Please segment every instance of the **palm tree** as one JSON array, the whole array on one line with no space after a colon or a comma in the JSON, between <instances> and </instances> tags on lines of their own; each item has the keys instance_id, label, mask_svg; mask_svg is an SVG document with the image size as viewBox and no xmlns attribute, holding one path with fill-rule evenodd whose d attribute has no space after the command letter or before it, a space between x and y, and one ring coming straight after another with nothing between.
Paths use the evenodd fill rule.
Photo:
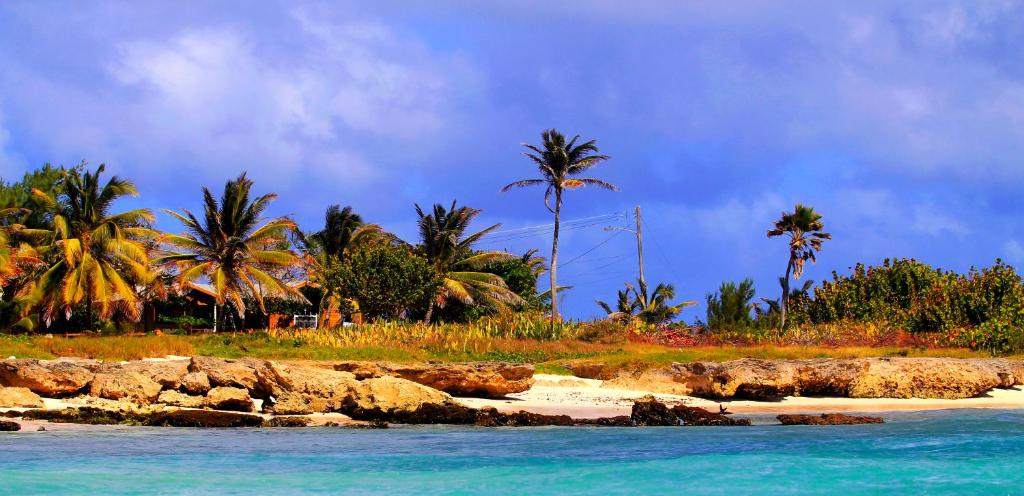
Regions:
<instances>
[{"instance_id":1,"label":"palm tree","mask_svg":"<svg viewBox=\"0 0 1024 496\"><path fill-rule=\"evenodd\" d=\"M628 283L626 289L617 291L616 307L612 308L608 303L598 299L596 302L607 314L608 319L625 324L630 322L634 318L637 311L637 304L636 300L631 298L631 287Z\"/></svg>"},{"instance_id":2,"label":"palm tree","mask_svg":"<svg viewBox=\"0 0 1024 496\"><path fill-rule=\"evenodd\" d=\"M618 291L616 308L613 310L609 304L599 300L597 304L607 313L609 319L627 323L635 319L648 324L656 325L671 321L685 308L697 304L693 301L686 301L676 304L669 303L675 296L674 287L670 284L658 284L652 293L644 281L638 279L638 287L627 283L625 290Z\"/></svg>"},{"instance_id":3,"label":"palm tree","mask_svg":"<svg viewBox=\"0 0 1024 496\"><path fill-rule=\"evenodd\" d=\"M443 279L435 298L430 302L424 320L429 323L435 306L443 307L452 299L468 305L481 304L498 308L523 302L521 297L507 288L503 279L499 275L479 271L491 261L514 259L514 255L504 252L489 251L485 252L474 251L471 246L484 236L501 226L497 224L471 234L465 235L470 223L481 211L463 206L457 207L454 200L447 210L442 204L435 204L431 212L425 212L417 203L416 207L421 242L418 249Z\"/></svg>"},{"instance_id":4,"label":"palm tree","mask_svg":"<svg viewBox=\"0 0 1024 496\"><path fill-rule=\"evenodd\" d=\"M34 195L52 214L52 229L36 229L34 233L44 239L38 251L52 261L50 266L33 284L27 299L26 313L35 305L41 305L47 324L62 311L67 319L75 307L84 306L89 328L94 328L94 314L97 310L100 318L109 319L116 309L132 320L138 320L141 314L138 288L156 282L157 274L152 270L146 243L158 235L151 227L154 217L149 209L138 209L116 214L110 212L115 201L123 197L138 195L135 184L113 175L103 186L99 180L106 167L101 164L94 173L73 169L65 172L56 194L33 190Z\"/></svg>"},{"instance_id":5,"label":"palm tree","mask_svg":"<svg viewBox=\"0 0 1024 496\"><path fill-rule=\"evenodd\" d=\"M181 235L166 235L161 239L172 249L157 260L177 270L173 285L180 293L200 278L210 280L218 306L230 302L240 317L245 319L245 298L253 298L265 314L264 297L290 298L306 301L302 294L281 279L282 274L300 264L300 258L286 247L288 232L295 229L296 225L292 220L282 217L264 221L262 215L277 194L267 194L250 201L250 191L253 183L243 172L238 178L227 182L219 202L215 199L210 190L204 187L204 218L200 220L188 210L166 212L181 221L187 231Z\"/></svg>"},{"instance_id":6,"label":"palm tree","mask_svg":"<svg viewBox=\"0 0 1024 496\"><path fill-rule=\"evenodd\" d=\"M781 329L785 328L788 303L790 295L790 274L797 280L801 277L806 261L816 262L816 252L821 250L823 241L831 238L831 234L823 232L824 226L821 215L814 211L812 207L796 204L793 212L782 212L780 219L776 221L773 228L767 231L767 237L773 237L787 235L789 239L789 256L785 274L780 280L782 288L782 294L780 303Z\"/></svg>"},{"instance_id":7,"label":"palm tree","mask_svg":"<svg viewBox=\"0 0 1024 496\"><path fill-rule=\"evenodd\" d=\"M25 269L33 265L38 265L42 263L35 249L27 243L20 242L16 239L25 229L23 225L5 221L14 215L27 213L27 209L16 208L0 208L0 299L4 294L4 289L8 282L23 275Z\"/></svg>"},{"instance_id":8,"label":"palm tree","mask_svg":"<svg viewBox=\"0 0 1024 496\"><path fill-rule=\"evenodd\" d=\"M559 317L558 307L557 270L559 232L563 190L592 185L614 191L619 190L616 186L600 179L575 177L611 157L599 154L595 139L576 145L580 135L575 136L567 144L565 136L553 129L542 132L542 143L540 147L525 143L522 145L529 150L523 154L536 164L542 177L538 179L528 179L516 181L503 187L501 191L506 192L516 187L539 186L547 185L544 198L545 205L554 215L554 224L551 263L550 262L551 313L552 321L557 321ZM549 202L554 195L554 208Z\"/></svg>"},{"instance_id":9,"label":"palm tree","mask_svg":"<svg viewBox=\"0 0 1024 496\"><path fill-rule=\"evenodd\" d=\"M299 232L299 238L304 251L307 272L312 280L319 282L323 290L323 294L317 309L321 315L331 304L335 295L336 287L328 282L328 273L344 260L353 249L377 242L389 242L395 238L376 224L365 224L360 215L354 212L351 206L332 205L325 211L324 226L322 230L306 235ZM322 324L325 320L322 318L317 321Z\"/></svg>"},{"instance_id":10,"label":"palm tree","mask_svg":"<svg viewBox=\"0 0 1024 496\"><path fill-rule=\"evenodd\" d=\"M634 289L638 311L638 318L648 324L661 324L673 320L684 308L697 304L693 301L686 301L676 304L671 304L671 300L675 298L675 288L670 284L659 283L652 292L648 293L648 288L643 280L638 280L638 289Z\"/></svg>"}]
</instances>

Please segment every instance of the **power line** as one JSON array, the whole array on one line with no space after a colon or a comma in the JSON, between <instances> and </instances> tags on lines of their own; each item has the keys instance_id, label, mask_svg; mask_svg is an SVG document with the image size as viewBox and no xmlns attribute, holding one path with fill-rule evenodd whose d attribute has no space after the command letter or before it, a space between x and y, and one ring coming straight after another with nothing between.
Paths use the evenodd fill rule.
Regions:
<instances>
[{"instance_id":1,"label":"power line","mask_svg":"<svg viewBox=\"0 0 1024 496\"><path fill-rule=\"evenodd\" d=\"M578 260L582 257L592 252L609 241L617 236L622 231L615 231L614 233L603 240L596 245L586 251L564 263L560 266L565 267Z\"/></svg>"}]
</instances>

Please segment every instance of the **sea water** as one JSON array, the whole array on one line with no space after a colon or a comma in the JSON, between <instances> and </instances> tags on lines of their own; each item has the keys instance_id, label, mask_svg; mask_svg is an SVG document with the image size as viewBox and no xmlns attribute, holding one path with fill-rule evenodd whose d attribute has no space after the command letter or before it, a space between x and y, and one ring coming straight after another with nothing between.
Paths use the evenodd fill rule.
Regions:
<instances>
[{"instance_id":1,"label":"sea water","mask_svg":"<svg viewBox=\"0 0 1024 496\"><path fill-rule=\"evenodd\" d=\"M884 425L836 426L785 426L658 428L487 428L411 426L380 430L332 428L206 429L103 427L47 432L0 433L0 494L246 494L724 494L1024 494L1024 411L959 410L953 411L889 414Z\"/></svg>"}]
</instances>

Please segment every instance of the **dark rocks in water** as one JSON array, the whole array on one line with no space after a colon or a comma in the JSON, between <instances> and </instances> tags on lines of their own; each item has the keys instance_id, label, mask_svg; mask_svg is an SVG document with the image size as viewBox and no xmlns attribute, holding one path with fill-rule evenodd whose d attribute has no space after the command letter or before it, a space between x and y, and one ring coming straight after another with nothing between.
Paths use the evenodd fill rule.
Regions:
<instances>
[{"instance_id":1,"label":"dark rocks in water","mask_svg":"<svg viewBox=\"0 0 1024 496\"><path fill-rule=\"evenodd\" d=\"M21 430L21 426L18 422L0 420L0 432L12 432Z\"/></svg>"},{"instance_id":2,"label":"dark rocks in water","mask_svg":"<svg viewBox=\"0 0 1024 496\"><path fill-rule=\"evenodd\" d=\"M547 415L521 411L513 413L502 413L493 408L485 408L478 411L477 419L474 425L488 427L514 427L537 426L571 426L576 425L576 421L567 415Z\"/></svg>"},{"instance_id":3,"label":"dark rocks in water","mask_svg":"<svg viewBox=\"0 0 1024 496\"><path fill-rule=\"evenodd\" d=\"M310 423L310 419L307 417L293 416L281 416L279 417L274 417L269 419L264 422L264 426L269 427L307 427Z\"/></svg>"},{"instance_id":4,"label":"dark rocks in water","mask_svg":"<svg viewBox=\"0 0 1024 496\"><path fill-rule=\"evenodd\" d=\"M658 401L653 396L647 396L638 400L634 403L630 419L635 426L743 426L750 425L749 419L734 419L721 413L710 412L702 408L679 405L670 408Z\"/></svg>"},{"instance_id":5,"label":"dark rocks in water","mask_svg":"<svg viewBox=\"0 0 1024 496\"><path fill-rule=\"evenodd\" d=\"M325 427L339 427L351 429L388 429L390 425L386 422L377 420L378 421L370 421L365 423L351 424L342 424L331 422L324 424Z\"/></svg>"},{"instance_id":6,"label":"dark rocks in water","mask_svg":"<svg viewBox=\"0 0 1024 496\"><path fill-rule=\"evenodd\" d=\"M750 420L742 418L734 419L722 413L714 413L701 408L682 405L676 405L671 410L680 420L684 426L750 426Z\"/></svg>"},{"instance_id":7,"label":"dark rocks in water","mask_svg":"<svg viewBox=\"0 0 1024 496\"><path fill-rule=\"evenodd\" d=\"M784 425L846 425L869 424L880 424L885 422L881 417L867 416L854 416L837 413L830 413L818 415L783 414L776 417Z\"/></svg>"},{"instance_id":8,"label":"dark rocks in water","mask_svg":"<svg viewBox=\"0 0 1024 496\"><path fill-rule=\"evenodd\" d=\"M616 416L614 417L605 417L589 419L576 419L575 421L577 425L590 426L613 427L632 427L636 426L630 416Z\"/></svg>"},{"instance_id":9,"label":"dark rocks in water","mask_svg":"<svg viewBox=\"0 0 1024 496\"><path fill-rule=\"evenodd\" d=\"M631 414L631 419L634 425L639 426L676 426L681 425L680 418L664 404L658 401L652 396L646 396L634 402Z\"/></svg>"},{"instance_id":10,"label":"dark rocks in water","mask_svg":"<svg viewBox=\"0 0 1024 496\"><path fill-rule=\"evenodd\" d=\"M22 413L22 418L62 423L101 425L134 425L180 427L260 427L263 422L262 417L237 413L200 410L177 410L162 412L144 413L107 410L91 407L82 407L57 410L27 410Z\"/></svg>"},{"instance_id":11,"label":"dark rocks in water","mask_svg":"<svg viewBox=\"0 0 1024 496\"><path fill-rule=\"evenodd\" d=\"M232 427L261 427L263 423L263 417L231 412L196 410L176 410L174 411L155 413L148 416L141 424L148 426L181 427L225 428Z\"/></svg>"},{"instance_id":12,"label":"dark rocks in water","mask_svg":"<svg viewBox=\"0 0 1024 496\"><path fill-rule=\"evenodd\" d=\"M21 418L36 420L45 420L50 422L99 425L115 425L119 424L140 425L143 419L142 415L132 413L108 410L92 407L83 407L79 408L68 408L57 410L32 409L21 412Z\"/></svg>"}]
</instances>

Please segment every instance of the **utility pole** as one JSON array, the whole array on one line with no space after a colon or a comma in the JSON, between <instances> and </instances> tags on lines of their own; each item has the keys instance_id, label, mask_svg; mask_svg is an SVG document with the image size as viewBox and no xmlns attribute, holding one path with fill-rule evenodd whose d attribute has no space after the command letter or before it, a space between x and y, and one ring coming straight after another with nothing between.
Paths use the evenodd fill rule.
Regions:
<instances>
[{"instance_id":1,"label":"utility pole","mask_svg":"<svg viewBox=\"0 0 1024 496\"><path fill-rule=\"evenodd\" d=\"M641 210L639 205L636 205L635 210L635 230L627 227L606 227L604 231L624 231L632 233L636 236L637 244L638 270L639 274L639 283L646 288L646 282L644 269L643 254L642 229L642 225Z\"/></svg>"},{"instance_id":2,"label":"utility pole","mask_svg":"<svg viewBox=\"0 0 1024 496\"><path fill-rule=\"evenodd\" d=\"M636 205L635 210L636 229L635 232L637 243L638 266L639 270L639 281L642 286L646 287L646 283L644 269L643 250L642 231L641 210L639 205Z\"/></svg>"}]
</instances>

